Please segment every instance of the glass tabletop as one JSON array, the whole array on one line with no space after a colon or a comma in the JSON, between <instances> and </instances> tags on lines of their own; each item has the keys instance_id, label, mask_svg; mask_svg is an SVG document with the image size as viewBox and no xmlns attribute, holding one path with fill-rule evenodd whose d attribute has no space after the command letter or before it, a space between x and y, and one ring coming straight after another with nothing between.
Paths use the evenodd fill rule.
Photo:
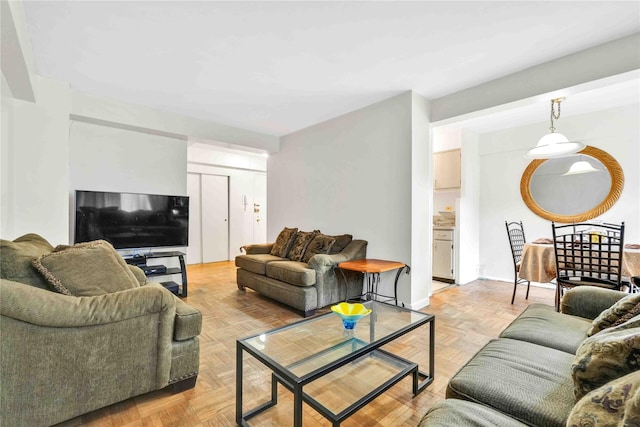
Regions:
<instances>
[{"instance_id":1,"label":"glass tabletop","mask_svg":"<svg viewBox=\"0 0 640 427\"><path fill-rule=\"evenodd\" d=\"M378 347L404 333L432 320L434 316L405 308L375 301L369 301L363 304L372 309L372 313L357 322L353 336L345 334L341 318L332 312L305 320L254 336L239 340L240 343L258 355L281 366L283 370L298 378L308 375L331 364L345 359L357 353L366 353L370 347Z\"/></svg>"}]
</instances>

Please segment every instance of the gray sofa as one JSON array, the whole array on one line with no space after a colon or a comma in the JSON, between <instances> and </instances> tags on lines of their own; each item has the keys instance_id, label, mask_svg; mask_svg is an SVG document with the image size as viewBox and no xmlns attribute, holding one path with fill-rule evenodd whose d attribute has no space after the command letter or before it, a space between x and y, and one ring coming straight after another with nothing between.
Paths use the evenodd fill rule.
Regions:
<instances>
[{"instance_id":1,"label":"gray sofa","mask_svg":"<svg viewBox=\"0 0 640 427\"><path fill-rule=\"evenodd\" d=\"M446 391L447 399L431 408L421 421L419 426L551 426L640 425L640 296L584 285L571 290L564 295L560 314L550 305L532 304L502 332L499 338L491 341L451 378Z\"/></svg>"},{"instance_id":2,"label":"gray sofa","mask_svg":"<svg viewBox=\"0 0 640 427\"><path fill-rule=\"evenodd\" d=\"M240 290L248 288L297 310L305 317L313 315L318 308L362 294L362 275L352 272L337 272L338 263L350 260L366 258L367 241L352 239L351 235L334 236L336 245L331 244L326 253L306 253L307 259L305 261L305 250L297 251L298 257L292 255L296 233L300 235L296 228L288 230L296 230L289 242L284 244L279 253L274 251L274 245L278 244L281 236L273 243L248 245L244 247L246 254L236 256L235 263L237 267L237 285ZM321 233L314 231L316 236Z\"/></svg>"},{"instance_id":3,"label":"gray sofa","mask_svg":"<svg viewBox=\"0 0 640 427\"><path fill-rule=\"evenodd\" d=\"M148 283L141 269L126 264L107 242L54 248L41 236L29 234L12 241L0 240L0 422L3 427L22 426L48 426L144 393L168 387L180 391L195 386L199 368L199 336L202 323L201 313L157 283Z\"/></svg>"}]
</instances>

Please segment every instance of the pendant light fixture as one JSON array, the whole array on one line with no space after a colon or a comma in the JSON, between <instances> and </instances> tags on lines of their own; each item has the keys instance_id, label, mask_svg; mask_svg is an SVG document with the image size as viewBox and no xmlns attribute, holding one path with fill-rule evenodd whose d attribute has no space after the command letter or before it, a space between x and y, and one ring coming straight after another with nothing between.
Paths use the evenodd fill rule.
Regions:
<instances>
[{"instance_id":1,"label":"pendant light fixture","mask_svg":"<svg viewBox=\"0 0 640 427\"><path fill-rule=\"evenodd\" d=\"M550 120L551 124L549 133L543 136L539 141L536 147L530 150L526 154L527 157L537 159L546 159L576 153L584 148L584 144L577 142L571 142L562 134L555 132L554 119L558 120L560 117L560 103L566 98L557 98L551 100L551 109ZM557 104L557 113L556 111Z\"/></svg>"}]
</instances>

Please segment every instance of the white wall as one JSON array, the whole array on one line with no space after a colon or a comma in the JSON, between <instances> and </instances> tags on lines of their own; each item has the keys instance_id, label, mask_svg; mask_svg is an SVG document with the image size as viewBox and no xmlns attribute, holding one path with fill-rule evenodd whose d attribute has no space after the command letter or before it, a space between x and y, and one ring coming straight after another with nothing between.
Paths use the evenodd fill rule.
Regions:
<instances>
[{"instance_id":1,"label":"white wall","mask_svg":"<svg viewBox=\"0 0 640 427\"><path fill-rule=\"evenodd\" d=\"M69 190L89 190L176 195L186 195L187 141L145 133L75 121L71 121L69 130L70 150L69 155L70 171Z\"/></svg>"},{"instance_id":2,"label":"white wall","mask_svg":"<svg viewBox=\"0 0 640 427\"><path fill-rule=\"evenodd\" d=\"M412 121L413 97L411 91L403 94L299 131L281 138L281 151L268 159L268 237L272 242L283 227L296 227L305 231L318 229L327 234L351 233L356 239L368 240L367 257L400 261L408 264L412 263L412 179L412 163ZM410 279L403 275L399 285L401 299L410 304L411 280L424 284L426 270L415 267ZM384 277L383 292L391 292L389 277ZM425 196L425 203L420 209L428 216L428 203ZM430 164L429 154L423 153L424 166ZM429 144L427 135L421 135L424 145ZM425 126L424 134L428 134L426 118L420 125ZM426 115L426 108L422 107L421 114Z\"/></svg>"},{"instance_id":3,"label":"white wall","mask_svg":"<svg viewBox=\"0 0 640 427\"><path fill-rule=\"evenodd\" d=\"M481 276L489 278L495 278L509 281L513 280L513 267L504 222L522 220L528 242L543 237L551 237L551 222L535 215L525 206L520 194L520 178L529 162L524 156L527 150L533 147L541 136L547 132L548 122L479 135L480 159L480 254ZM607 222L626 222L625 242L640 243L640 127L638 119L640 112L638 104L599 112L564 118L556 122L557 130L573 140L578 140L607 152L619 162L625 175L625 184L620 198L614 206L597 219Z\"/></svg>"},{"instance_id":4,"label":"white wall","mask_svg":"<svg viewBox=\"0 0 640 427\"><path fill-rule=\"evenodd\" d=\"M3 239L13 239L27 233L38 233L54 244L68 243L69 233L69 211L68 184L69 170L68 117L70 109L70 99L67 85L40 77L34 79L37 91L37 99L35 103L8 98L2 99L2 175L2 217L0 235Z\"/></svg>"},{"instance_id":5,"label":"white wall","mask_svg":"<svg viewBox=\"0 0 640 427\"><path fill-rule=\"evenodd\" d=\"M457 216L456 231L456 244L458 249L456 263L456 283L465 284L479 278L478 268L480 255L480 245L479 241L480 233L480 203L481 191L478 178L479 174L479 149L478 136L470 131L463 131L461 138L461 185L460 198L457 202L456 209Z\"/></svg>"}]
</instances>

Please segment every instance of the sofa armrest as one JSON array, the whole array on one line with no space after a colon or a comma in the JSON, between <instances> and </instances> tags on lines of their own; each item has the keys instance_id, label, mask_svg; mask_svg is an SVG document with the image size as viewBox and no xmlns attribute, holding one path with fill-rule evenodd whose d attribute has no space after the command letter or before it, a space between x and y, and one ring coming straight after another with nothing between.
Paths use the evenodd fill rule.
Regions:
<instances>
[{"instance_id":1,"label":"sofa armrest","mask_svg":"<svg viewBox=\"0 0 640 427\"><path fill-rule=\"evenodd\" d=\"M140 285L141 286L145 285L147 281L147 278L145 274L142 269L134 265L127 264L127 265L138 281Z\"/></svg>"},{"instance_id":2,"label":"sofa armrest","mask_svg":"<svg viewBox=\"0 0 640 427\"><path fill-rule=\"evenodd\" d=\"M566 292L561 302L561 312L567 314L573 315L589 319L595 319L601 312L610 307L616 302L629 294L623 292L602 288L591 286L578 286Z\"/></svg>"},{"instance_id":3,"label":"sofa armrest","mask_svg":"<svg viewBox=\"0 0 640 427\"><path fill-rule=\"evenodd\" d=\"M243 246L246 252L246 254L268 254L270 253L274 243L267 243L263 244L252 244Z\"/></svg>"},{"instance_id":4,"label":"sofa armrest","mask_svg":"<svg viewBox=\"0 0 640 427\"><path fill-rule=\"evenodd\" d=\"M177 341L184 341L196 337L201 333L202 323L202 315L200 311L192 307L179 298L174 296L176 310L175 311L174 331L173 338ZM153 282L148 282L146 286L164 288L161 284Z\"/></svg>"},{"instance_id":5,"label":"sofa armrest","mask_svg":"<svg viewBox=\"0 0 640 427\"><path fill-rule=\"evenodd\" d=\"M103 295L90 297L73 297L3 279L0 283L0 315L39 326L64 328L94 326L118 322L151 313L168 312L175 313L175 303L173 294L167 290L150 287L141 287Z\"/></svg>"},{"instance_id":6,"label":"sofa armrest","mask_svg":"<svg viewBox=\"0 0 640 427\"><path fill-rule=\"evenodd\" d=\"M318 254L311 257L308 263L310 267L318 271L326 271L331 268L335 267L339 263L356 259L363 259L366 255L366 249L368 242L364 240L352 240L340 253L332 255L322 254Z\"/></svg>"}]
</instances>

